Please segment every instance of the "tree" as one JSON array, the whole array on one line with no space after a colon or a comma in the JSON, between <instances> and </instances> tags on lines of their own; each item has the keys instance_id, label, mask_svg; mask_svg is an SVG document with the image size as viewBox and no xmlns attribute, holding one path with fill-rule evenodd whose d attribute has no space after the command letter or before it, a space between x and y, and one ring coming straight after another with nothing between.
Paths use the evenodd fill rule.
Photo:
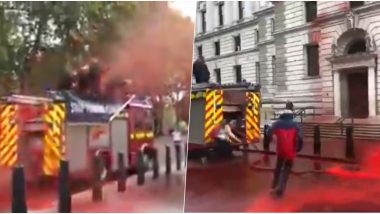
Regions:
<instances>
[{"instance_id":1,"label":"tree","mask_svg":"<svg viewBox=\"0 0 380 214\"><path fill-rule=\"evenodd\" d=\"M41 76L45 82L51 80L57 81L58 77L64 73L77 67L85 59L95 55L101 57L106 55L105 47L116 42L124 36L125 31L119 29L125 22L130 20L134 14L136 2L0 2L0 77L3 79L12 79L19 80L21 85L21 90L25 92L31 92L27 86L31 85L41 90ZM32 86L32 91L37 91Z\"/></svg>"}]
</instances>

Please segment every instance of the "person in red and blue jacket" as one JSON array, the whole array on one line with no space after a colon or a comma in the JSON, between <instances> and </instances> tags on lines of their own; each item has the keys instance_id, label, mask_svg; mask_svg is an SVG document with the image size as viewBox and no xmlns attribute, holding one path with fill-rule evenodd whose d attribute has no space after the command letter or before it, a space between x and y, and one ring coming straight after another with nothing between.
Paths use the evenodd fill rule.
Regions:
<instances>
[{"instance_id":1,"label":"person in red and blue jacket","mask_svg":"<svg viewBox=\"0 0 380 214\"><path fill-rule=\"evenodd\" d=\"M272 187L273 191L272 193L278 196L282 196L285 190L286 184L293 165L294 160L298 152L300 152L303 146L303 134L301 129L297 123L293 120L294 116L293 112L289 110L285 110L280 116L278 121L276 121L268 131L268 135L271 141L275 138L276 139L277 147L276 156L277 154L277 160Z\"/></svg>"}]
</instances>

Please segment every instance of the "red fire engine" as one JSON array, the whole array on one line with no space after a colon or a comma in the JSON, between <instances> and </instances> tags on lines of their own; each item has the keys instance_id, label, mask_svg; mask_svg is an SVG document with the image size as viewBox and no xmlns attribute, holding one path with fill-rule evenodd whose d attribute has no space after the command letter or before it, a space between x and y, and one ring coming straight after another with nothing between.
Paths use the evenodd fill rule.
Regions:
<instances>
[{"instance_id":1,"label":"red fire engine","mask_svg":"<svg viewBox=\"0 0 380 214\"><path fill-rule=\"evenodd\" d=\"M0 166L12 167L16 164L23 164L25 168L27 181L32 182L44 176L53 176L57 175L60 160L65 159L69 161L70 167L70 175L75 179L87 179L91 176L92 158L95 154L100 154L104 161L103 178L115 171L117 167L117 154L120 152L124 154L126 166L132 168L136 167L138 150L148 147L153 147L154 136L153 129L152 105L148 99L142 99L132 96L123 104L110 104L91 102L81 98L68 91L51 93L45 97L38 97L18 95L3 97L1 104L0 119Z\"/></svg>"}]
</instances>

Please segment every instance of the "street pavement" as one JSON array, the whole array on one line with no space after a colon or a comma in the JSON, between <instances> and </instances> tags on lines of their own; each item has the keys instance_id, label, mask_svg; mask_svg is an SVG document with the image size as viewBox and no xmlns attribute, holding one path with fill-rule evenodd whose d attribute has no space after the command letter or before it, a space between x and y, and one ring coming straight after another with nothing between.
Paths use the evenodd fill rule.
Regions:
<instances>
[{"instance_id":1,"label":"street pavement","mask_svg":"<svg viewBox=\"0 0 380 214\"><path fill-rule=\"evenodd\" d=\"M185 207L185 212L286 212L303 211L308 212L331 211L380 211L380 201L372 199L380 195L380 179L374 180L369 180L364 177L357 176L360 172L353 171L349 174L323 174L314 172L315 161L301 158L297 158L290 177L284 197L280 199L273 198L270 194L273 170L259 170L252 168L253 163L263 159L263 155L250 153L246 159L238 152L235 152L236 157L230 160L211 160L204 165L198 160L189 160L188 165L186 182ZM322 139L322 155L331 157L344 158L344 141L329 139ZM379 144L373 141L355 141L358 163L366 157L368 151L374 151ZM333 162L321 161L322 170L328 171L336 166L349 169L350 165ZM303 154L312 154L312 139L306 139ZM270 156L268 164L260 164L269 168L274 168L275 156ZM272 151L275 146L271 146Z\"/></svg>"},{"instance_id":2,"label":"street pavement","mask_svg":"<svg viewBox=\"0 0 380 214\"><path fill-rule=\"evenodd\" d=\"M182 157L182 167L180 171L176 171L174 148L171 138L166 136L156 138L155 143L159 153L159 157L160 175L158 179L152 180L152 171L146 172L145 183L142 187L137 185L137 177L135 174L128 177L127 182L127 188L125 193L117 193L117 184L114 180L103 185L103 202L94 203L91 199L92 195L91 190L76 192L72 195L72 212L183 212L185 180L185 166L184 157ZM56 212L58 194L56 187L48 187L50 188L39 189L33 188L27 189L27 203L29 212ZM0 184L3 191L0 191L0 212L9 212L11 204L11 193L10 189L11 179L11 173L9 169L1 169ZM171 146L172 166L172 173L169 177L165 175L165 145ZM185 150L182 144L182 155Z\"/></svg>"}]
</instances>

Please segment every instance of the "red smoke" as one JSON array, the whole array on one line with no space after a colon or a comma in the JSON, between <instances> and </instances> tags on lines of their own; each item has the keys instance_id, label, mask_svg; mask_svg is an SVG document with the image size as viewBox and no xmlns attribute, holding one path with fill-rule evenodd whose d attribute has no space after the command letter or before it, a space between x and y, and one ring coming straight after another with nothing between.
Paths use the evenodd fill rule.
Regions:
<instances>
[{"instance_id":1,"label":"red smoke","mask_svg":"<svg viewBox=\"0 0 380 214\"><path fill-rule=\"evenodd\" d=\"M155 14L153 14L147 19L140 23L137 29L133 29L120 45L116 46L109 62L110 69L106 74L105 80L115 78L128 79L133 82L129 89L136 93L153 95L164 94L168 92L168 85L179 82L183 84L188 89L190 88L191 80L192 52L193 48L194 26L190 20L182 17L180 15L166 7L159 7Z\"/></svg>"}]
</instances>

